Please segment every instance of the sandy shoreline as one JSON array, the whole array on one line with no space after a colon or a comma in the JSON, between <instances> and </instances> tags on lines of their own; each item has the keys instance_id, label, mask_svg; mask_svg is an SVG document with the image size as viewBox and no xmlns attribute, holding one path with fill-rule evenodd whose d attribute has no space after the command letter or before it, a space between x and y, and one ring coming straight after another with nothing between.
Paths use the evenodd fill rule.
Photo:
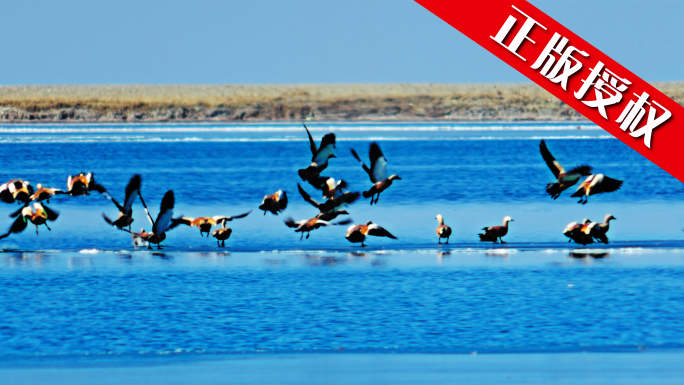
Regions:
<instances>
[{"instance_id":1,"label":"sandy shoreline","mask_svg":"<svg viewBox=\"0 0 684 385\"><path fill-rule=\"evenodd\" d=\"M351 84L311 85L112 85L90 86L0 86L0 122L228 122L291 121L309 120L318 121L479 121L519 121L588 122L585 118L537 85L529 83L514 84ZM678 102L684 102L684 83L654 83L656 87Z\"/></svg>"}]
</instances>

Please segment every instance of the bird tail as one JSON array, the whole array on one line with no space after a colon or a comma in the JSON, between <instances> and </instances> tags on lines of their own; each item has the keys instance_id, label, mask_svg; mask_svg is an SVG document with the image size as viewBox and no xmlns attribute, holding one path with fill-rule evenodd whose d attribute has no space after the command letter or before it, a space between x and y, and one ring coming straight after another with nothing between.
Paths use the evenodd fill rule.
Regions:
<instances>
[{"instance_id":1,"label":"bird tail","mask_svg":"<svg viewBox=\"0 0 684 385\"><path fill-rule=\"evenodd\" d=\"M496 242L497 239L490 234L488 233L481 233L477 235L479 235L480 241L491 242Z\"/></svg>"},{"instance_id":2,"label":"bird tail","mask_svg":"<svg viewBox=\"0 0 684 385\"><path fill-rule=\"evenodd\" d=\"M582 188L581 188L576 191L576 192L571 195L571 197L580 197L584 195L585 195L585 190Z\"/></svg>"},{"instance_id":3,"label":"bird tail","mask_svg":"<svg viewBox=\"0 0 684 385\"><path fill-rule=\"evenodd\" d=\"M372 196L373 194L372 195L371 191L364 191L363 193L363 197L366 198L368 198Z\"/></svg>"},{"instance_id":4,"label":"bird tail","mask_svg":"<svg viewBox=\"0 0 684 385\"><path fill-rule=\"evenodd\" d=\"M555 182L556 183L551 183L547 184L546 188L546 192L551 195L553 196L554 195L560 194L562 191L559 183Z\"/></svg>"}]
</instances>

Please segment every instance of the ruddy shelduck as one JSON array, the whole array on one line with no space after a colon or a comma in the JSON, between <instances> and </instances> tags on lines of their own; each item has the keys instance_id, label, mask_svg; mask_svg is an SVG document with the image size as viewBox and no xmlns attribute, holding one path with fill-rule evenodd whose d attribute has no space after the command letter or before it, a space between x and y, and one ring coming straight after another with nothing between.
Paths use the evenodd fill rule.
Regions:
<instances>
[{"instance_id":1,"label":"ruddy shelduck","mask_svg":"<svg viewBox=\"0 0 684 385\"><path fill-rule=\"evenodd\" d=\"M442 238L446 238L446 244L448 244L449 238L452 232L451 228L448 226L444 224L444 222L443 218L441 214L437 214L436 218L439 224L437 228L436 229L436 233L438 237L438 241L440 245L441 244L441 240Z\"/></svg>"},{"instance_id":2,"label":"ruddy shelduck","mask_svg":"<svg viewBox=\"0 0 684 385\"><path fill-rule=\"evenodd\" d=\"M602 174L595 174L587 177L580 185L575 193L570 197L580 197L579 203L586 204L588 201L588 196L597 194L608 193L616 191L620 188L624 181L622 181L608 177Z\"/></svg>"},{"instance_id":3,"label":"ruddy shelduck","mask_svg":"<svg viewBox=\"0 0 684 385\"><path fill-rule=\"evenodd\" d=\"M509 216L505 216L503 220L503 226L486 227L482 229L485 233L478 234L481 242L482 241L497 242L497 239L501 243L505 243L502 239L502 237L507 235L508 231L508 226L509 222L515 221Z\"/></svg>"},{"instance_id":4,"label":"ruddy shelduck","mask_svg":"<svg viewBox=\"0 0 684 385\"><path fill-rule=\"evenodd\" d=\"M370 169L365 165L353 148L351 152L355 159L360 163L362 167L368 174L373 185L368 191L364 191L363 194L364 198L371 198L370 204L377 204L380 194L392 185L394 180L401 180L400 176L394 175L387 176L387 161L377 143L374 142L370 144L369 155L371 165ZM377 196L374 202L373 198L376 194Z\"/></svg>"},{"instance_id":5,"label":"ruddy shelduck","mask_svg":"<svg viewBox=\"0 0 684 385\"><path fill-rule=\"evenodd\" d=\"M592 167L587 165L582 165L567 171L560 164L551 154L548 149L544 140L542 140L540 144L540 151L543 158L549 168L557 179L556 182L547 184L546 191L551 195L553 199L557 199L563 191L576 184L582 176L587 176L591 174Z\"/></svg>"},{"instance_id":6,"label":"ruddy shelduck","mask_svg":"<svg viewBox=\"0 0 684 385\"><path fill-rule=\"evenodd\" d=\"M349 242L354 243L361 243L362 248L368 246L364 244L366 236L370 236L387 237L393 239L398 239L388 231L380 226L369 221L363 225L355 225L349 227L346 232L345 237Z\"/></svg>"}]
</instances>

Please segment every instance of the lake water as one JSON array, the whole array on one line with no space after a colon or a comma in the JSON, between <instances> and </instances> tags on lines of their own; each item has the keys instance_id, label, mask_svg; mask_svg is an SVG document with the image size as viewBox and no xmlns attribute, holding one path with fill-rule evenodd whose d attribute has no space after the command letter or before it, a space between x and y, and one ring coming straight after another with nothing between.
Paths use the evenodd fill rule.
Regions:
<instances>
[{"instance_id":1,"label":"lake water","mask_svg":"<svg viewBox=\"0 0 684 385\"><path fill-rule=\"evenodd\" d=\"M142 125L0 126L0 181L18 178L65 189L66 175L92 171L117 199L123 199L124 186L135 172L143 176L142 193L154 216L164 191L175 190L177 216L235 215L253 209L251 216L230 223L234 233L221 250L212 238L201 238L196 229L180 227L169 232L163 250L135 249L129 235L105 225L100 213L116 216L117 210L104 196L58 197L49 205L61 215L37 236L31 227L0 242L0 356L6 364L50 358L184 356L242 353L351 352L439 353L603 352L681 349L684 345L684 281L683 184L597 127L562 124L309 124L316 141L329 131L337 133L337 156L323 174L346 180L353 191L368 189L370 180L350 154L352 147L366 158L370 141L378 141L389 164L389 173L401 176L381 197L377 207L361 197L349 210L355 224L371 220L392 232L399 239L369 238L365 249L344 240L345 226L317 229L305 241L282 223L285 216L306 220L318 212L297 193L297 169L307 166L311 157L302 125ZM543 189L554 178L539 154L538 144L543 137L553 155L567 168L584 163L625 183L618 192L590 197L588 205L578 205L570 189L554 202ZM587 218L600 222L606 214L613 214L608 244L585 249L569 243L561 232L567 223ZM504 246L480 243L476 234L484 226L499 225L506 214L514 218ZM278 217L257 210L264 195L286 189L291 205ZM435 214L442 214L454 231L449 245L437 245ZM133 229L150 228L140 204L135 203ZM2 204L0 215L7 216L19 206Z\"/></svg>"}]
</instances>

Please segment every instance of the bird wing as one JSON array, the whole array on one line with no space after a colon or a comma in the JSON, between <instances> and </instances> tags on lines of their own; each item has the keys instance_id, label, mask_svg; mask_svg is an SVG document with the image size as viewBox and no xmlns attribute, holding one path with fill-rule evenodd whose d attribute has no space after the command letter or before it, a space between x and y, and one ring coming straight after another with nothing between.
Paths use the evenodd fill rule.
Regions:
<instances>
[{"instance_id":1,"label":"bird wing","mask_svg":"<svg viewBox=\"0 0 684 385\"><path fill-rule=\"evenodd\" d=\"M387 178L387 161L379 147L377 143L373 142L370 147L369 154L371 165L370 171L372 175L375 183L386 180Z\"/></svg>"},{"instance_id":2,"label":"bird wing","mask_svg":"<svg viewBox=\"0 0 684 385\"><path fill-rule=\"evenodd\" d=\"M160 211L154 224L153 229L153 234L160 235L164 233L170 225L173 213L174 204L175 204L174 194L172 190L168 190L165 194L160 205Z\"/></svg>"},{"instance_id":3,"label":"bird wing","mask_svg":"<svg viewBox=\"0 0 684 385\"><path fill-rule=\"evenodd\" d=\"M301 195L305 201L311 204L318 209L320 209L320 203L319 203L310 197L310 195L298 184L298 189Z\"/></svg>"},{"instance_id":4,"label":"bird wing","mask_svg":"<svg viewBox=\"0 0 684 385\"><path fill-rule=\"evenodd\" d=\"M7 233L1 236L0 235L0 239L4 238L8 236L13 233L20 233L25 230L28 224L28 220L26 220L23 216L19 216L13 223Z\"/></svg>"},{"instance_id":5,"label":"bird wing","mask_svg":"<svg viewBox=\"0 0 684 385\"><path fill-rule=\"evenodd\" d=\"M112 196L107 193L108 194L103 194L106 198L113 202L117 208L121 213L126 214L127 212L128 211L124 211L124 207L119 204Z\"/></svg>"},{"instance_id":6,"label":"bird wing","mask_svg":"<svg viewBox=\"0 0 684 385\"><path fill-rule=\"evenodd\" d=\"M192 226L192 222L196 219L194 218L184 217L180 216L182 217L171 219L171 223L167 229L171 229L176 227L182 224L183 225Z\"/></svg>"},{"instance_id":7,"label":"bird wing","mask_svg":"<svg viewBox=\"0 0 684 385\"><path fill-rule=\"evenodd\" d=\"M19 216L23 213L22 212L26 206L20 208L11 214L10 215L11 218L14 218Z\"/></svg>"},{"instance_id":8,"label":"bird wing","mask_svg":"<svg viewBox=\"0 0 684 385\"><path fill-rule=\"evenodd\" d=\"M368 226L368 235L379 236L383 236L388 237L392 239L397 239L395 236L390 233L385 229L376 224L372 224Z\"/></svg>"},{"instance_id":9,"label":"bird wing","mask_svg":"<svg viewBox=\"0 0 684 385\"><path fill-rule=\"evenodd\" d=\"M243 218L249 215L252 211L251 209L249 212L234 216L215 216L212 218L216 223L220 223L223 221L229 222L233 220L234 219L238 219Z\"/></svg>"},{"instance_id":10,"label":"bird wing","mask_svg":"<svg viewBox=\"0 0 684 385\"><path fill-rule=\"evenodd\" d=\"M114 226L114 225L113 221L109 218L107 217L105 213L102 214L102 215L104 219L109 225Z\"/></svg>"},{"instance_id":11,"label":"bird wing","mask_svg":"<svg viewBox=\"0 0 684 385\"><path fill-rule=\"evenodd\" d=\"M582 165L574 168L568 171L567 170L567 174L578 174L584 176L590 175L592 171L592 167L587 165Z\"/></svg>"},{"instance_id":12,"label":"bird wing","mask_svg":"<svg viewBox=\"0 0 684 385\"><path fill-rule=\"evenodd\" d=\"M47 205L41 205L43 210L44 210L47 215L47 219L51 221L52 221L56 220L59 216L59 213L54 210L50 209Z\"/></svg>"},{"instance_id":13,"label":"bird wing","mask_svg":"<svg viewBox=\"0 0 684 385\"><path fill-rule=\"evenodd\" d=\"M354 221L350 218L334 223L332 224L334 225L346 225L351 223Z\"/></svg>"},{"instance_id":14,"label":"bird wing","mask_svg":"<svg viewBox=\"0 0 684 385\"><path fill-rule=\"evenodd\" d=\"M288 199L285 191L282 191L277 201L278 202L278 206L280 210L285 210L286 208L288 203Z\"/></svg>"},{"instance_id":15,"label":"bird wing","mask_svg":"<svg viewBox=\"0 0 684 385\"><path fill-rule=\"evenodd\" d=\"M370 178L373 183L377 183L372 172L371 171L360 158L354 149L351 149L351 152L355 159L359 162Z\"/></svg>"},{"instance_id":16,"label":"bird wing","mask_svg":"<svg viewBox=\"0 0 684 385\"><path fill-rule=\"evenodd\" d=\"M312 162L319 164L326 163L330 155L334 153L335 145L335 141L336 139L334 133L329 133L324 135L322 139L321 144L316 154L312 160Z\"/></svg>"},{"instance_id":17,"label":"bird wing","mask_svg":"<svg viewBox=\"0 0 684 385\"><path fill-rule=\"evenodd\" d=\"M122 213L127 214L131 208L141 188L141 176L136 173L130 180L125 190L125 198Z\"/></svg>"},{"instance_id":18,"label":"bird wing","mask_svg":"<svg viewBox=\"0 0 684 385\"><path fill-rule=\"evenodd\" d=\"M606 193L617 191L622 186L623 182L622 181L604 176L603 179L599 185L591 189L591 192L595 194Z\"/></svg>"},{"instance_id":19,"label":"bird wing","mask_svg":"<svg viewBox=\"0 0 684 385\"><path fill-rule=\"evenodd\" d=\"M566 172L557 160L552 156L547 147L544 140L541 140L540 147L540 151L542 156L548 167L549 167L556 178L562 173Z\"/></svg>"},{"instance_id":20,"label":"bird wing","mask_svg":"<svg viewBox=\"0 0 684 385\"><path fill-rule=\"evenodd\" d=\"M302 224L302 222L307 222L305 221L295 222L293 218L291 217L287 217L284 222L288 227L293 228L299 228Z\"/></svg>"},{"instance_id":21,"label":"bird wing","mask_svg":"<svg viewBox=\"0 0 684 385\"><path fill-rule=\"evenodd\" d=\"M154 221L151 216L143 198L139 191L138 190L138 194L140 198L141 202L143 206L148 219L151 225L154 226Z\"/></svg>"},{"instance_id":22,"label":"bird wing","mask_svg":"<svg viewBox=\"0 0 684 385\"><path fill-rule=\"evenodd\" d=\"M303 124L305 128L308 135L309 140L310 144L310 148L312 153L312 161L316 158L317 152L317 148L315 142L312 137L307 127Z\"/></svg>"}]
</instances>

